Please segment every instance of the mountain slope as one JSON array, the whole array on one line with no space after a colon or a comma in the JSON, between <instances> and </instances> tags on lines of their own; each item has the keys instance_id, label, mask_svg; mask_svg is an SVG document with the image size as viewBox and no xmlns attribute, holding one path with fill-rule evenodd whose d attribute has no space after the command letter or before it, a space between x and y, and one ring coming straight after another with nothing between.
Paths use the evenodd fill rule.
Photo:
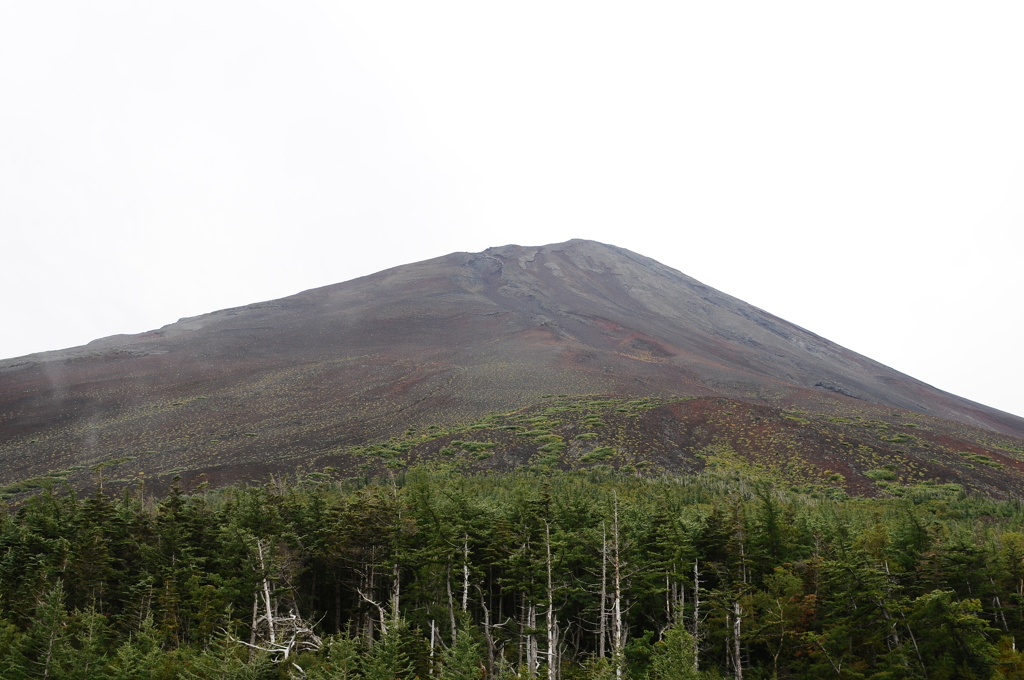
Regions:
<instances>
[{"instance_id":1,"label":"mountain slope","mask_svg":"<svg viewBox=\"0 0 1024 680\"><path fill-rule=\"evenodd\" d=\"M412 427L470 421L486 413L521 408L548 394L591 394L725 397L768 406L841 415L866 408L911 411L1010 437L1024 437L1024 419L947 394L717 291L650 259L610 245L577 240L540 247L505 246L474 254L456 253L276 300L189 318L145 334L105 338L81 347L0 362L0 483L125 458L138 460L136 476L216 469L220 480L247 479L325 451L386 439Z\"/></svg>"}]
</instances>

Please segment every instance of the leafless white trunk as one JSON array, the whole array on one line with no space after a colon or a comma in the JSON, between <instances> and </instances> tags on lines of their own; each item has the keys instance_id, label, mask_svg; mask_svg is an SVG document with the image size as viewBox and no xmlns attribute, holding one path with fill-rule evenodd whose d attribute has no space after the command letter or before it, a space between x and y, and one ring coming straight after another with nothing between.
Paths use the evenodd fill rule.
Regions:
<instances>
[{"instance_id":1,"label":"leafless white trunk","mask_svg":"<svg viewBox=\"0 0 1024 680\"><path fill-rule=\"evenodd\" d=\"M598 643L599 651L599 658L604 658L606 654L605 648L607 635L607 560L608 555L607 544L607 537L604 524L602 524L602 551L601 549L602 561L601 586L599 620L599 639Z\"/></svg>"},{"instance_id":2,"label":"leafless white trunk","mask_svg":"<svg viewBox=\"0 0 1024 680\"><path fill-rule=\"evenodd\" d=\"M484 614L484 634L488 652L488 660L487 673L489 679L494 677L495 658L496 653L493 635L493 629L495 626L491 624L490 610L487 606L485 597L482 589L478 585L477 587L480 597L480 601Z\"/></svg>"},{"instance_id":3,"label":"leafless white trunk","mask_svg":"<svg viewBox=\"0 0 1024 680\"><path fill-rule=\"evenodd\" d=\"M625 641L625 633L622 620L622 573L625 566L620 554L620 540L617 493L614 497L613 530L613 561L614 583L614 596L612 608L612 649L617 680L622 680L624 673L625 659L624 655Z\"/></svg>"},{"instance_id":4,"label":"leafless white trunk","mask_svg":"<svg viewBox=\"0 0 1024 680\"><path fill-rule=\"evenodd\" d=\"M455 642L457 635L457 626L454 611L454 603L451 582L451 562L449 561L446 574L446 585L448 601L448 608L450 620L452 640L453 644Z\"/></svg>"},{"instance_id":5,"label":"leafless white trunk","mask_svg":"<svg viewBox=\"0 0 1024 680\"><path fill-rule=\"evenodd\" d=\"M382 605L374 600L364 593L361 589L357 589L357 592L363 600L377 609L380 619L380 627L382 635L387 635L388 629L386 611ZM370 638L372 641L372 619L370 625Z\"/></svg>"},{"instance_id":6,"label":"leafless white trunk","mask_svg":"<svg viewBox=\"0 0 1024 680\"><path fill-rule=\"evenodd\" d=\"M546 616L548 671L548 680L557 680L559 663L558 656L558 629L557 616L554 610L554 593L552 575L552 564L550 530L549 524L545 523L546 537L546 562L547 584L547 605Z\"/></svg>"},{"instance_id":7,"label":"leafless white trunk","mask_svg":"<svg viewBox=\"0 0 1024 680\"><path fill-rule=\"evenodd\" d=\"M468 605L469 581L469 560L468 539L468 535L464 535L463 558L464 556L463 567L463 580L462 605L462 611L466 613Z\"/></svg>"},{"instance_id":8,"label":"leafless white trunk","mask_svg":"<svg viewBox=\"0 0 1024 680\"><path fill-rule=\"evenodd\" d=\"M733 638L734 645L733 656L733 662L736 680L742 680L743 676L742 669L741 644L741 633L742 611L739 602L735 600L734 605Z\"/></svg>"},{"instance_id":9,"label":"leafless white trunk","mask_svg":"<svg viewBox=\"0 0 1024 680\"><path fill-rule=\"evenodd\" d=\"M429 658L428 675L432 677L434 673L435 640L436 630L435 620L431 619L430 624L430 645Z\"/></svg>"},{"instance_id":10,"label":"leafless white trunk","mask_svg":"<svg viewBox=\"0 0 1024 680\"><path fill-rule=\"evenodd\" d=\"M261 575L260 582L254 594L253 619L249 642L231 636L232 641L247 647L252 651L259 650L270 653L275 662L286 662L292 653L304 650L318 651L322 646L322 641L314 631L312 624L304 620L293 603L287 615L278 616L278 601L272 597L270 574L268 563L272 556L272 547L268 541L265 546L263 539L256 539L257 554ZM265 612L259 616L261 600Z\"/></svg>"},{"instance_id":11,"label":"leafless white trunk","mask_svg":"<svg viewBox=\"0 0 1024 680\"><path fill-rule=\"evenodd\" d=\"M393 621L397 623L400 618L400 565L397 560L393 563L392 578L391 601L391 617Z\"/></svg>"},{"instance_id":12,"label":"leafless white trunk","mask_svg":"<svg viewBox=\"0 0 1024 680\"><path fill-rule=\"evenodd\" d=\"M249 661L251 662L255 654L256 645L257 625L258 618L259 596L259 592L254 592L254 599L250 637L249 645L250 649L249 654Z\"/></svg>"},{"instance_id":13,"label":"leafless white trunk","mask_svg":"<svg viewBox=\"0 0 1024 680\"><path fill-rule=\"evenodd\" d=\"M527 659L529 678L536 678L538 667L539 669L539 654L538 645L535 632L536 626L536 606L531 602L527 607L527 625L529 632L527 636Z\"/></svg>"},{"instance_id":14,"label":"leafless white trunk","mask_svg":"<svg viewBox=\"0 0 1024 680\"><path fill-rule=\"evenodd\" d=\"M667 630L669 626L671 626L673 622L672 609L672 593L673 589L669 574L666 572L665 579L665 586L666 584L665 594L666 624L664 630Z\"/></svg>"},{"instance_id":15,"label":"leafless white trunk","mask_svg":"<svg viewBox=\"0 0 1024 680\"><path fill-rule=\"evenodd\" d=\"M272 645L276 643L276 635L272 610L269 582L266 576L266 567L262 539L257 539L257 543L258 555L262 577L262 591L264 596L265 610L265 619L267 623L269 631L269 640Z\"/></svg>"},{"instance_id":16,"label":"leafless white trunk","mask_svg":"<svg viewBox=\"0 0 1024 680\"><path fill-rule=\"evenodd\" d=\"M693 628L692 634L694 641L694 669L695 673L699 671L699 643L701 638L700 633L700 583L699 560L695 559L694 566L694 589L693 593L694 601Z\"/></svg>"}]
</instances>

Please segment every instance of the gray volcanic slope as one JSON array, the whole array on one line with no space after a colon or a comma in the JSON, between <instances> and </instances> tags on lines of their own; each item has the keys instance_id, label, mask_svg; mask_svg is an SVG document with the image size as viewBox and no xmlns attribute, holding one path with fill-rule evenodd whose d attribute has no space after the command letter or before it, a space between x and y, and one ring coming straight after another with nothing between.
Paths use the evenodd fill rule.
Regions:
<instances>
[{"instance_id":1,"label":"gray volcanic slope","mask_svg":"<svg viewBox=\"0 0 1024 680\"><path fill-rule=\"evenodd\" d=\"M122 456L149 456L151 469L222 470L221 481L250 476L277 460L392 436L410 425L464 421L488 412L518 408L546 394L709 395L779 406L838 412L872 404L936 416L1015 437L1024 437L1024 419L950 395L848 350L703 284L655 261L620 248L582 239L540 247L503 246L476 253L456 253L276 300L184 319L153 332L100 339L82 347L0 361L0 483Z\"/></svg>"}]
</instances>

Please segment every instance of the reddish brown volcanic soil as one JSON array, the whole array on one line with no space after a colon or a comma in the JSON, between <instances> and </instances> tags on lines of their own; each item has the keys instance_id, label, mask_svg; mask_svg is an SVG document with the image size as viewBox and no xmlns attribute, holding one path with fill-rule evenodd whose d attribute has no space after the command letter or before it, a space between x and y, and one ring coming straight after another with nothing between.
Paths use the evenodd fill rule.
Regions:
<instances>
[{"instance_id":1,"label":"reddish brown volcanic soil","mask_svg":"<svg viewBox=\"0 0 1024 680\"><path fill-rule=\"evenodd\" d=\"M706 286L649 258L589 240L539 247L505 246L474 254L457 253L276 300L189 318L145 334L104 338L82 347L0 361L0 485L57 471L71 471L72 481L89 478L86 468L111 459L133 458L126 480L165 476L175 471L205 471L215 483L253 479L343 447L386 439L411 427L471 421L490 411L506 412L538 402L544 394L726 397L750 404L833 416L875 410L920 413L996 437L1011 449L1022 444L1024 419L944 393Z\"/></svg>"}]
</instances>

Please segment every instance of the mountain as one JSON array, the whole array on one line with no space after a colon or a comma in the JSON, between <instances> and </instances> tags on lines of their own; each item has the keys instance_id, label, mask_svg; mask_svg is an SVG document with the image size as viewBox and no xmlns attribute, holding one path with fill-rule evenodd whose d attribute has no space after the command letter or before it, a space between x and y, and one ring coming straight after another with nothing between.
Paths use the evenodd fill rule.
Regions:
<instances>
[{"instance_id":1,"label":"mountain","mask_svg":"<svg viewBox=\"0 0 1024 680\"><path fill-rule=\"evenodd\" d=\"M513 436L515 422L486 421L487 414L529 413L544 419L546 410L633 409L633 422L660 425L630 445L612 445L616 455L642 456L646 447L676 446L679 460L664 459L664 469L680 471L704 464L701 452L723 446L743 454L744 425L730 420L739 410L778 433L802 426L810 460L840 438L850 445L827 456L846 488L874 494L868 453L858 468L847 460L860 447L901 460L916 460L920 479L956 481L1002 496L1024 487L1024 419L942 392L703 284L649 258L610 245L576 240L539 247L503 246L476 253L455 253L283 298L185 319L148 333L103 338L81 347L0 361L0 482L12 494L24 488L16 483L50 477L85 484L101 473L124 484L143 480L159 484L175 473L223 484L305 466L357 467L351 451L388 440L405 442L407 452L433 455L456 439L456 424ZM544 444L523 448L524 437L495 450L507 452L479 465L525 464ZM547 437L576 437L568 422L549 424ZM686 424L699 404L706 421L700 437Z\"/></svg>"}]
</instances>

